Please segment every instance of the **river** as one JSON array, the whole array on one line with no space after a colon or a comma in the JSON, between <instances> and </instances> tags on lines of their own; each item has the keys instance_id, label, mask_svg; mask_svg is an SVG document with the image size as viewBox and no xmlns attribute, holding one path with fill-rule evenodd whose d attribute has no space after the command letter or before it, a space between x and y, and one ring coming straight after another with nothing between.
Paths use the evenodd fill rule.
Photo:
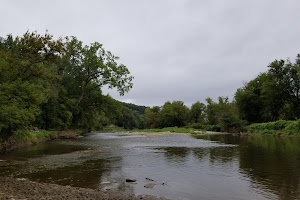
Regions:
<instances>
[{"instance_id":1,"label":"river","mask_svg":"<svg viewBox=\"0 0 300 200\"><path fill-rule=\"evenodd\" d=\"M274 199L287 200L300 199L300 137L249 136L221 135L200 135L178 134L156 135L139 135L112 133L93 133L78 139L52 141L21 149L5 155L0 155L0 176L12 176L18 178L26 178L33 181L104 190L118 190L138 194L147 194L167 197L171 199L210 200ZM138 180L134 184L125 182L126 177ZM156 184L153 188L145 188L144 186L150 183Z\"/></svg>"}]
</instances>

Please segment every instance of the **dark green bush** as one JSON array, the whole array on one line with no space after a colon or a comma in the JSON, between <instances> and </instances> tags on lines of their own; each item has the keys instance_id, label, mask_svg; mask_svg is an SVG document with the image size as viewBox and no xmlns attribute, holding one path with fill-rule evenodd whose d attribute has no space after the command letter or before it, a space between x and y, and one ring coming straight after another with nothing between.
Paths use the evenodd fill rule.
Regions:
<instances>
[{"instance_id":1,"label":"dark green bush","mask_svg":"<svg viewBox=\"0 0 300 200\"><path fill-rule=\"evenodd\" d=\"M278 135L283 134L300 134L300 120L294 121L279 120L279 121L264 123L258 123L252 124L246 127L246 131L250 133L269 134L274 134Z\"/></svg>"}]
</instances>

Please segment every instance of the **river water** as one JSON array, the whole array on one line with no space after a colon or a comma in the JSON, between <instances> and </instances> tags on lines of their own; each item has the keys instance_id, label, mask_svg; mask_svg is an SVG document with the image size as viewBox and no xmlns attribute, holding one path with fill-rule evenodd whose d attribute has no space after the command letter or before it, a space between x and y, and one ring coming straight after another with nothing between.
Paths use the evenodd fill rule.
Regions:
<instances>
[{"instance_id":1,"label":"river water","mask_svg":"<svg viewBox=\"0 0 300 200\"><path fill-rule=\"evenodd\" d=\"M51 141L26 148L4 155L0 155L0 176L11 176L19 178L26 178L34 181L52 183L103 190L115 189L127 192L132 192L138 195L145 194L167 197L173 199L207 200L264 199L278 199L287 200L300 199L300 138L264 136L252 136L216 135L196 136L187 134L153 135L135 135L112 133L94 133L80 139ZM126 177L138 180L134 184L125 182ZM156 184L153 188L144 188L147 183Z\"/></svg>"}]
</instances>

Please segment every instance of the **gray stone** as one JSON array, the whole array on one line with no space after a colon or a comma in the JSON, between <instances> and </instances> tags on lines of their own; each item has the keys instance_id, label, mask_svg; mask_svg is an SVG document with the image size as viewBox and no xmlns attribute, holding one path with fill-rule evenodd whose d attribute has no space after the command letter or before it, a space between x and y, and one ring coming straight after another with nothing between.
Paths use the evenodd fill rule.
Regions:
<instances>
[{"instance_id":1,"label":"gray stone","mask_svg":"<svg viewBox=\"0 0 300 200\"><path fill-rule=\"evenodd\" d=\"M157 184L150 183L148 184L147 184L143 187L148 188L152 188Z\"/></svg>"}]
</instances>

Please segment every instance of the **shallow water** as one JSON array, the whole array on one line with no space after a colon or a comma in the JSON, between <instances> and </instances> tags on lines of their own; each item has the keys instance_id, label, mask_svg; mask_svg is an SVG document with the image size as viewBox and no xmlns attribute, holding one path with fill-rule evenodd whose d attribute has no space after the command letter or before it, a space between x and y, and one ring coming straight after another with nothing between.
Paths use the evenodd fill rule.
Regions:
<instances>
[{"instance_id":1,"label":"shallow water","mask_svg":"<svg viewBox=\"0 0 300 200\"><path fill-rule=\"evenodd\" d=\"M104 190L115 189L142 194L148 194L168 197L174 199L189 199L193 200L206 199L285 199L289 200L300 199L300 138L280 138L263 136L244 137L228 135L193 136L188 134L170 135L132 135L112 133L95 133L82 138L74 140L61 140L48 142L16 151L6 155L0 155L0 172L0 176L11 176L29 179L35 181L53 183ZM125 178L133 178L137 180L136 184L125 183ZM157 184L152 189L143 187L149 183Z\"/></svg>"}]
</instances>

